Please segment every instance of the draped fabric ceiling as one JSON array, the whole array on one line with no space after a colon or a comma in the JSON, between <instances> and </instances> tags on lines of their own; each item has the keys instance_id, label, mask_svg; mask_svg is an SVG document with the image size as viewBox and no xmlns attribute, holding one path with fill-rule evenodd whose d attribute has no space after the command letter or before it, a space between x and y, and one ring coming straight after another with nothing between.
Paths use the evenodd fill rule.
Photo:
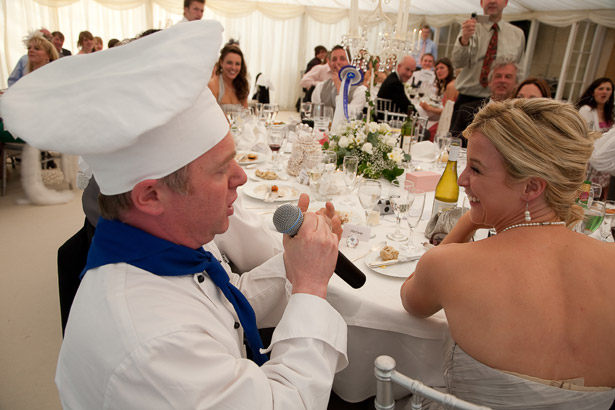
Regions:
<instances>
[{"instance_id":1,"label":"draped fabric ceiling","mask_svg":"<svg viewBox=\"0 0 615 410\"><path fill-rule=\"evenodd\" d=\"M291 107L299 96L300 90L298 85L300 72L313 54L312 50L315 45L322 44L329 48L339 42L348 29L350 0L273 0L263 1L241 0L206 0L205 18L219 19L225 28L225 40L231 38L240 39L252 81L260 71L274 83L273 100L285 108ZM148 28L165 28L180 20L183 10L183 0L0 0L0 19L3 23L0 33L0 88L5 87L7 79L17 61L26 52L21 40L27 32L43 27L64 32L66 39L64 47L77 53L76 40L80 31L87 30L103 38L104 44L112 37L121 39L134 36ZM554 26L565 27L577 22L587 20L606 27L615 28L615 0L509 0L504 13L504 20L535 20ZM473 12L482 13L479 0L412 0L408 27L414 28L426 23L436 28L446 26L454 22L461 23ZM359 23L375 11L377 0L359 0ZM394 23L400 0L383 0L383 10ZM373 42L378 30L374 28Z\"/></svg>"}]
</instances>

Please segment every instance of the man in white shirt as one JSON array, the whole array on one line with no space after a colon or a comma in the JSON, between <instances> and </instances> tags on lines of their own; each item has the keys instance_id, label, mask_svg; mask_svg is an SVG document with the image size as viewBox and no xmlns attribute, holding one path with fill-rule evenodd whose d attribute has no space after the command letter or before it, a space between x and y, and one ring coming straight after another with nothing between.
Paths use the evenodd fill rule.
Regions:
<instances>
[{"instance_id":1,"label":"man in white shirt","mask_svg":"<svg viewBox=\"0 0 615 410\"><path fill-rule=\"evenodd\" d=\"M490 93L487 77L491 67L491 62L497 57L509 58L519 65L523 59L525 43L525 36L522 30L509 23L502 20L503 11L509 0L479 0L485 15L469 19L462 23L461 30L455 43L451 58L453 64L456 69L462 69L455 82L455 87L460 92L455 104L455 110L453 116L454 123L456 114L461 104L489 97ZM518 78L523 78L523 73L519 72Z\"/></svg>"},{"instance_id":2,"label":"man in white shirt","mask_svg":"<svg viewBox=\"0 0 615 410\"><path fill-rule=\"evenodd\" d=\"M336 45L331 52L331 56L327 65L329 68L329 75L327 79L316 84L312 97L312 102L317 104L322 103L327 107L331 107L335 110L334 113L331 129L335 130L345 119L343 103L343 85L338 72L345 66L349 64L346 52L341 45ZM364 85L350 86L348 98L348 115L362 112L366 102L365 92L366 88ZM314 67L309 74L320 68Z\"/></svg>"},{"instance_id":3,"label":"man in white shirt","mask_svg":"<svg viewBox=\"0 0 615 410\"><path fill-rule=\"evenodd\" d=\"M431 53L427 53L423 55L420 63L422 68L414 72L409 82L412 86L418 88L422 86L427 86L431 85L435 87L435 74L433 70L434 66L434 57Z\"/></svg>"},{"instance_id":4,"label":"man in white shirt","mask_svg":"<svg viewBox=\"0 0 615 410\"><path fill-rule=\"evenodd\" d=\"M190 21L201 20L204 12L205 0L184 0L184 11L182 20L179 22L186 22Z\"/></svg>"}]
</instances>

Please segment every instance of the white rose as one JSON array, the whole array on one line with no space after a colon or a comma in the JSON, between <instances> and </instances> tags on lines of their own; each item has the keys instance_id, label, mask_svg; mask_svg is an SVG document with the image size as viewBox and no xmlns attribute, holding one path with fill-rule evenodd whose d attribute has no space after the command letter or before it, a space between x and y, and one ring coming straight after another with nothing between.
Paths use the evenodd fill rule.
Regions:
<instances>
[{"instance_id":1,"label":"white rose","mask_svg":"<svg viewBox=\"0 0 615 410\"><path fill-rule=\"evenodd\" d=\"M380 131L381 133L385 134L390 132L391 130L390 126L386 123L382 123L379 125Z\"/></svg>"},{"instance_id":2,"label":"white rose","mask_svg":"<svg viewBox=\"0 0 615 410\"><path fill-rule=\"evenodd\" d=\"M367 137L363 130L361 130L356 133L354 140L357 145L359 145L365 142Z\"/></svg>"},{"instance_id":3,"label":"white rose","mask_svg":"<svg viewBox=\"0 0 615 410\"><path fill-rule=\"evenodd\" d=\"M373 154L373 147L371 143L368 142L364 144L362 148L363 151L371 155Z\"/></svg>"},{"instance_id":4,"label":"white rose","mask_svg":"<svg viewBox=\"0 0 615 410\"><path fill-rule=\"evenodd\" d=\"M397 163L399 163L403 160L404 156L404 151L400 148L394 148L392 152L388 153L387 157Z\"/></svg>"},{"instance_id":5,"label":"white rose","mask_svg":"<svg viewBox=\"0 0 615 410\"><path fill-rule=\"evenodd\" d=\"M369 122L371 123L367 124L367 128L368 128L370 133L378 132L379 128L379 124L374 122Z\"/></svg>"},{"instance_id":6,"label":"white rose","mask_svg":"<svg viewBox=\"0 0 615 410\"><path fill-rule=\"evenodd\" d=\"M339 147L344 148L348 147L348 146L350 142L349 138L348 138L344 136L340 138L338 142Z\"/></svg>"},{"instance_id":7,"label":"white rose","mask_svg":"<svg viewBox=\"0 0 615 410\"><path fill-rule=\"evenodd\" d=\"M387 146L394 147L397 145L397 138L390 134L386 136L385 135L384 142Z\"/></svg>"}]
</instances>

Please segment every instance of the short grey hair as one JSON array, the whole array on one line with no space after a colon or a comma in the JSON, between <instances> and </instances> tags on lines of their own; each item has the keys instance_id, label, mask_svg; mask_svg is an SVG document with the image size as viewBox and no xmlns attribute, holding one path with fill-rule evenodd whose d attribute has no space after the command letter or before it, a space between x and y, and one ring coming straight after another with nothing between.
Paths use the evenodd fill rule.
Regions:
<instances>
[{"instance_id":1,"label":"short grey hair","mask_svg":"<svg viewBox=\"0 0 615 410\"><path fill-rule=\"evenodd\" d=\"M516 61L516 60L511 57L505 56L497 57L492 63L490 71L488 77L488 82L491 82L493 75L494 70L503 66L509 65L513 65L515 69L515 83L518 84L519 80L518 76L520 72L520 65Z\"/></svg>"}]
</instances>

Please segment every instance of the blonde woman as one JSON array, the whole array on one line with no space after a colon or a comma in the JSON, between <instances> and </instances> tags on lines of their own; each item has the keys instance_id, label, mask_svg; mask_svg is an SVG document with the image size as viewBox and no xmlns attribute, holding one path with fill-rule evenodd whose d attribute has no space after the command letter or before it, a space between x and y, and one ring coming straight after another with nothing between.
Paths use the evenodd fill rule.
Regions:
<instances>
[{"instance_id":1,"label":"blonde woman","mask_svg":"<svg viewBox=\"0 0 615 410\"><path fill-rule=\"evenodd\" d=\"M536 98L493 102L481 110L463 134L468 139L467 166L459 178L459 185L465 188L471 207L440 245L424 254L414 272L401 288L403 306L412 315L425 318L444 308L449 323L450 337L446 344L444 374L449 392L463 399L495 409L537 408L546 409L608 409L615 397L615 357L613 346L615 338L615 245L601 242L570 229L582 216L582 211L575 203L593 147L593 140L584 121L572 105L548 99ZM498 234L476 242L469 241L478 228L495 228Z\"/></svg>"},{"instance_id":2,"label":"blonde woman","mask_svg":"<svg viewBox=\"0 0 615 410\"><path fill-rule=\"evenodd\" d=\"M28 61L26 71L27 74L45 65L46 64L59 58L58 52L51 42L44 37L40 31L36 31L29 35L24 42L27 48Z\"/></svg>"}]
</instances>

